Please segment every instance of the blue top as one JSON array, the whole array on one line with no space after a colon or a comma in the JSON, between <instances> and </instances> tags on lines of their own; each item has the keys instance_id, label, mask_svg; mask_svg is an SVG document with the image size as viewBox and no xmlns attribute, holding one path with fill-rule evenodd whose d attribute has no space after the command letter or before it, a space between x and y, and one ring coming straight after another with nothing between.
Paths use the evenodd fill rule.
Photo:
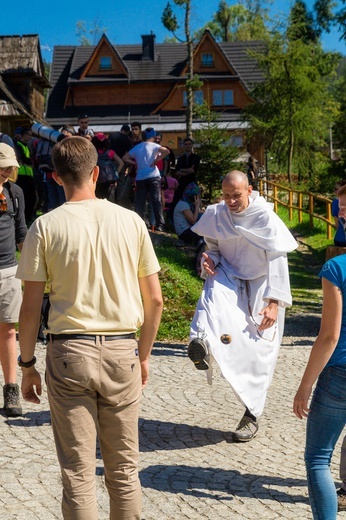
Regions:
<instances>
[{"instance_id":1,"label":"blue top","mask_svg":"<svg viewBox=\"0 0 346 520\"><path fill-rule=\"evenodd\" d=\"M318 275L326 279L341 290L343 300L342 319L340 334L338 342L334 351L330 359L327 364L327 366L336 365L346 365L346 287L346 255L340 255L333 258L326 262Z\"/></svg>"},{"instance_id":2,"label":"blue top","mask_svg":"<svg viewBox=\"0 0 346 520\"><path fill-rule=\"evenodd\" d=\"M334 241L335 245L343 247L346 246L346 235L344 223L345 223L344 219L339 218L338 221L338 226L334 237ZM337 198L332 201L331 212L333 217L338 217L339 209L339 202L338 198Z\"/></svg>"}]
</instances>

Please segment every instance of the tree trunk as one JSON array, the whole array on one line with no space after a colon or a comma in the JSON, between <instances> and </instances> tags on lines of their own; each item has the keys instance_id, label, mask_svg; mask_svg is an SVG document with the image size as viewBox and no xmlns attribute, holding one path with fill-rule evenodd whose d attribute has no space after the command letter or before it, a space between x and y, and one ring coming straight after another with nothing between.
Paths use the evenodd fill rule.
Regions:
<instances>
[{"instance_id":1,"label":"tree trunk","mask_svg":"<svg viewBox=\"0 0 346 520\"><path fill-rule=\"evenodd\" d=\"M186 4L185 19L185 34L187 43L188 57L188 71L187 94L186 124L186 133L187 137L192 137L192 126L193 116L194 96L193 89L191 84L193 77L193 43L191 38L190 29L190 0L187 0Z\"/></svg>"},{"instance_id":2,"label":"tree trunk","mask_svg":"<svg viewBox=\"0 0 346 520\"><path fill-rule=\"evenodd\" d=\"M294 142L294 133L292 127L290 130L289 142L288 159L288 180L290 184L292 180L292 164L293 160Z\"/></svg>"}]
</instances>

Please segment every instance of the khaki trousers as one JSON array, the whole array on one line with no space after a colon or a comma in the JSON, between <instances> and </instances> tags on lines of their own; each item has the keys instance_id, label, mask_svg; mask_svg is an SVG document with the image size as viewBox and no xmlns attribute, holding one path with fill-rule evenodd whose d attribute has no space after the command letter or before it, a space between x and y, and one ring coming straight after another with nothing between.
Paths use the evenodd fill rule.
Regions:
<instances>
[{"instance_id":1,"label":"khaki trousers","mask_svg":"<svg viewBox=\"0 0 346 520\"><path fill-rule=\"evenodd\" d=\"M138 418L141 393L141 375L136 341L132 339L105 341L104 336L96 336L96 340L54 340L49 343L47 351L47 367L46 378L53 430L58 458L61 468L63 489L62 510L64 520L98 520L95 477L96 455L96 441L98 437L104 465L105 481L110 497L110 520L139 520L141 513L141 491L138 473Z\"/></svg>"}]
</instances>

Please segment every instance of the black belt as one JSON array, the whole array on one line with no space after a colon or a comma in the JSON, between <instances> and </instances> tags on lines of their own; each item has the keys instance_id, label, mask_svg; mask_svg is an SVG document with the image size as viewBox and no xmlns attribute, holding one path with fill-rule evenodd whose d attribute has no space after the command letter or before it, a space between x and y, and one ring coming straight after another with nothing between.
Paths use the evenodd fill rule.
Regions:
<instances>
[{"instance_id":1,"label":"black belt","mask_svg":"<svg viewBox=\"0 0 346 520\"><path fill-rule=\"evenodd\" d=\"M75 339L80 340L91 340L96 341L96 338L103 336L106 341L123 340L128 339L135 339L136 336L135 333L128 333L130 334L114 335L106 335L100 334L96 335L80 334L48 334L48 339L52 341L57 340L71 340Z\"/></svg>"}]
</instances>

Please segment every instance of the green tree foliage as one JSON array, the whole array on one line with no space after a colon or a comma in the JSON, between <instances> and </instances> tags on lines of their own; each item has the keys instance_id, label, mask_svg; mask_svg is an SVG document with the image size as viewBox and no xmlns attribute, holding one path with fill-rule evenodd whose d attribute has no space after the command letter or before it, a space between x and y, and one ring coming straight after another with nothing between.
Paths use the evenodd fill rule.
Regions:
<instances>
[{"instance_id":1,"label":"green tree foliage","mask_svg":"<svg viewBox=\"0 0 346 520\"><path fill-rule=\"evenodd\" d=\"M239 148L235 147L230 144L230 134L224 129L220 128L217 119L217 114L211 111L210 107L205 103L196 108L196 115L204 121L195 132L195 139L199 146L197 152L201 159L201 161L198 172L198 176L199 182L207 189L209 202L220 189L222 178L231 170L237 167L237 163L234 162L239 155Z\"/></svg>"},{"instance_id":2,"label":"green tree foliage","mask_svg":"<svg viewBox=\"0 0 346 520\"><path fill-rule=\"evenodd\" d=\"M203 28L199 29L195 34L197 38L201 37L205 29L208 29L217 41L238 41L263 40L268 38L268 29L265 27L269 20L268 10L264 8L259 0L246 0L246 2L229 5L225 0L221 0L219 4L217 12L213 16L212 20L206 24Z\"/></svg>"},{"instance_id":3,"label":"green tree foliage","mask_svg":"<svg viewBox=\"0 0 346 520\"><path fill-rule=\"evenodd\" d=\"M289 40L286 35L276 34L268 44L267 53L256 55L264 77L264 82L256 86L252 92L252 96L255 101L248 106L244 115L251 125L253 134L264 139L266 148L275 158L281 170L287 172L288 181L292 182L292 172L298 173L300 180L311 175L311 181L321 161L321 151L325 150L328 156L328 136L330 123L335 117L338 108L332 97L329 88L330 79L335 72L338 55L324 52L319 44L307 43L300 39Z\"/></svg>"},{"instance_id":4,"label":"green tree foliage","mask_svg":"<svg viewBox=\"0 0 346 520\"><path fill-rule=\"evenodd\" d=\"M316 21L321 30L328 32L330 32L335 26L341 34L340 39L346 39L346 1L342 0L339 2L335 2L335 0L316 0L314 6L314 10L316 14Z\"/></svg>"},{"instance_id":5,"label":"green tree foliage","mask_svg":"<svg viewBox=\"0 0 346 520\"><path fill-rule=\"evenodd\" d=\"M313 13L308 11L305 3L301 0L296 0L291 10L289 18L289 26L287 31L289 40L301 40L305 43L318 43L321 32L321 29L316 27L316 24L314 18Z\"/></svg>"}]
</instances>

